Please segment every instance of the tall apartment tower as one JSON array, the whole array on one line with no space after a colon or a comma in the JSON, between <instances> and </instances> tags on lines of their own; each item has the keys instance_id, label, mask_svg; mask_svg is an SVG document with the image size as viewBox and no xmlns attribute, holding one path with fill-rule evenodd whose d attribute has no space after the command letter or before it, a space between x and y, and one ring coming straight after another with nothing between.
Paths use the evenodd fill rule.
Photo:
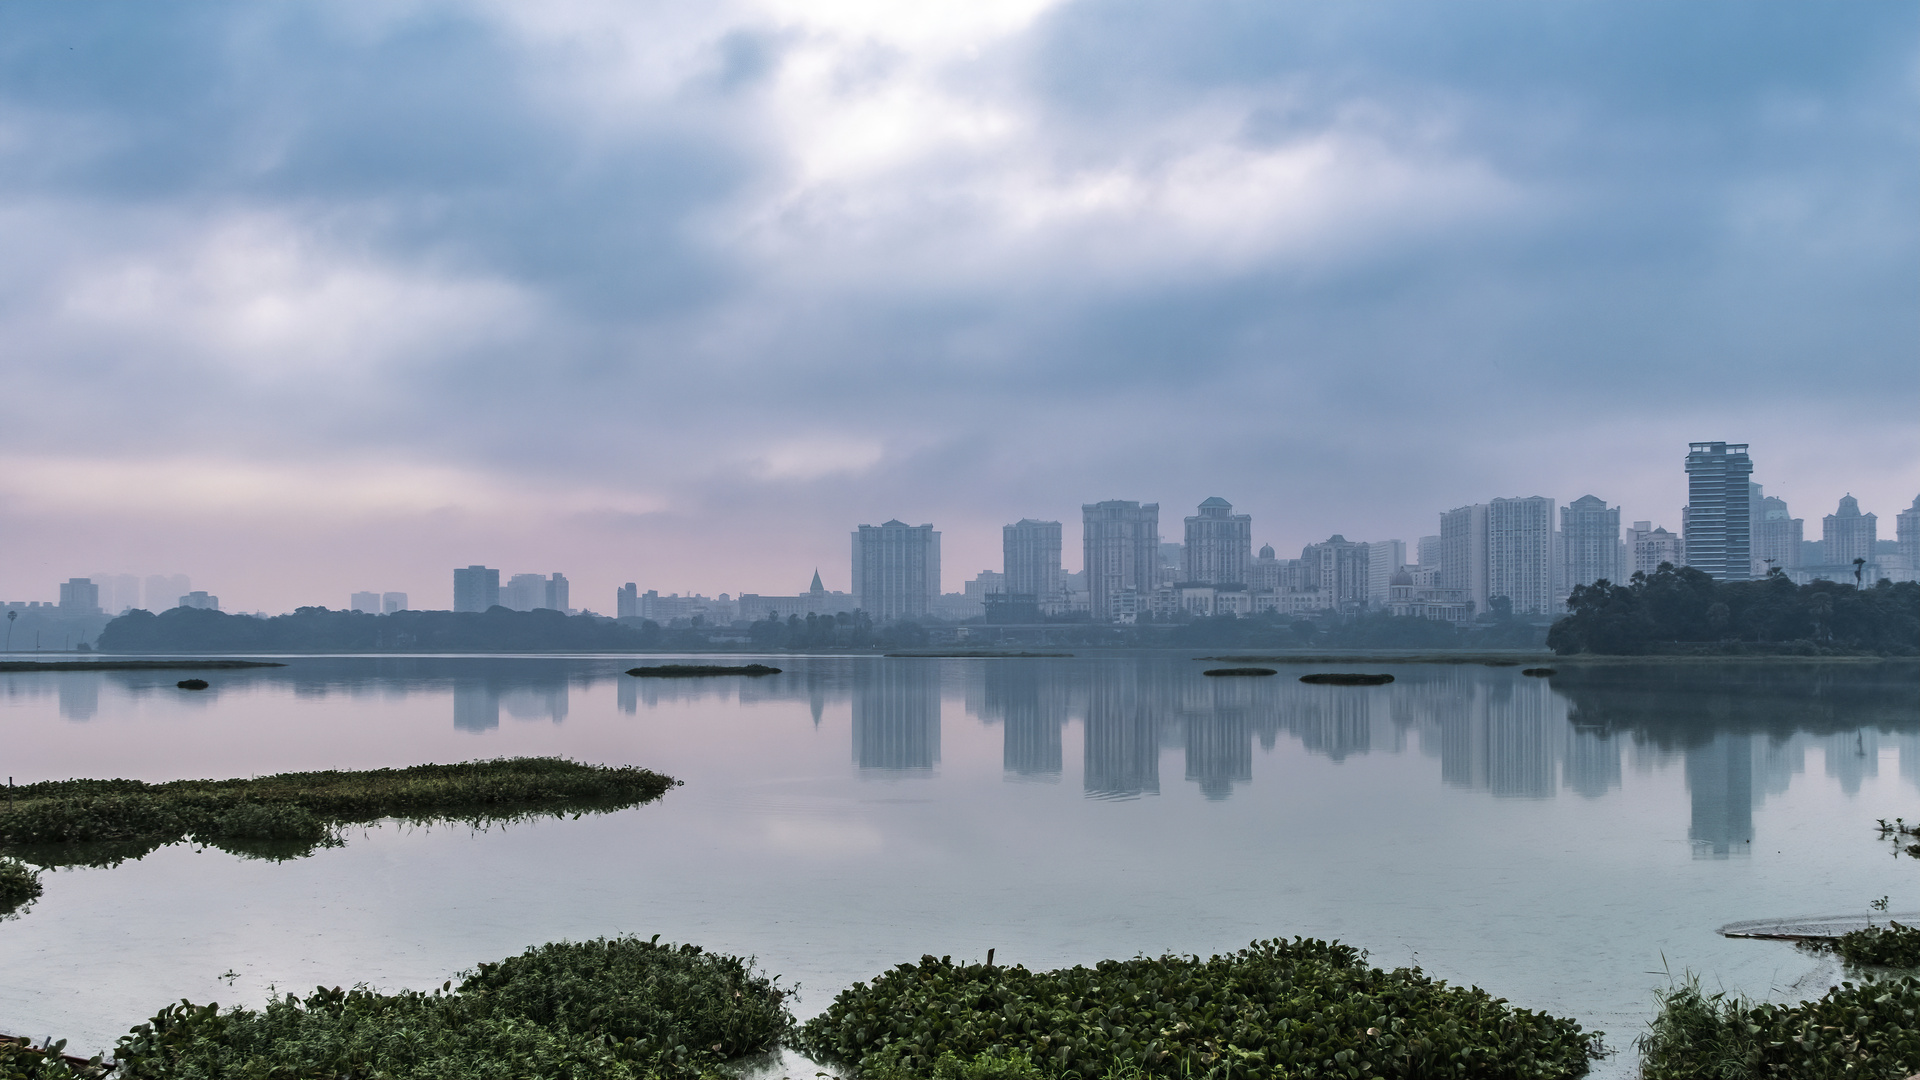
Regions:
<instances>
[{"instance_id":1,"label":"tall apartment tower","mask_svg":"<svg viewBox=\"0 0 1920 1080\"><path fill-rule=\"evenodd\" d=\"M500 603L500 571L480 565L472 565L466 568L454 570L454 612L483 612Z\"/></svg>"},{"instance_id":2,"label":"tall apartment tower","mask_svg":"<svg viewBox=\"0 0 1920 1080\"><path fill-rule=\"evenodd\" d=\"M1365 606L1369 592L1369 545L1363 542L1347 541L1341 534L1335 534L1326 541L1305 546L1302 551L1300 574L1306 583L1331 599L1333 607L1341 611L1355 611Z\"/></svg>"},{"instance_id":3,"label":"tall apartment tower","mask_svg":"<svg viewBox=\"0 0 1920 1080\"><path fill-rule=\"evenodd\" d=\"M852 535L852 575L855 606L867 612L876 624L928 615L940 593L940 535L930 523L912 527L896 519L879 526L861 525Z\"/></svg>"},{"instance_id":4,"label":"tall apartment tower","mask_svg":"<svg viewBox=\"0 0 1920 1080\"><path fill-rule=\"evenodd\" d=\"M1564 585L1569 594L1574 587L1590 585L1602 579L1618 581L1621 558L1620 545L1621 537L1619 508L1608 508L1605 501L1588 494L1561 509L1561 530L1565 555Z\"/></svg>"},{"instance_id":5,"label":"tall apartment tower","mask_svg":"<svg viewBox=\"0 0 1920 1080\"><path fill-rule=\"evenodd\" d=\"M1061 522L1023 519L1019 522L1003 526L1003 572L1005 576L1005 590L1008 594L1031 595L1043 603L1060 592L1063 529Z\"/></svg>"},{"instance_id":6,"label":"tall apartment tower","mask_svg":"<svg viewBox=\"0 0 1920 1080\"><path fill-rule=\"evenodd\" d=\"M1556 539L1554 535L1554 499L1537 496L1520 498L1495 498L1488 504L1487 555L1487 587L1489 599L1502 595L1511 601L1513 614L1552 615L1556 607Z\"/></svg>"},{"instance_id":7,"label":"tall apartment tower","mask_svg":"<svg viewBox=\"0 0 1920 1080\"><path fill-rule=\"evenodd\" d=\"M1899 553L1904 556L1907 572L1920 579L1920 495L1916 497L1911 507L1899 513L1896 518L1896 541Z\"/></svg>"},{"instance_id":8,"label":"tall apartment tower","mask_svg":"<svg viewBox=\"0 0 1920 1080\"><path fill-rule=\"evenodd\" d=\"M1406 543L1402 540L1387 540L1368 543L1368 604L1373 607L1384 607L1390 598L1390 590L1393 578L1406 564Z\"/></svg>"},{"instance_id":9,"label":"tall apartment tower","mask_svg":"<svg viewBox=\"0 0 1920 1080\"><path fill-rule=\"evenodd\" d=\"M1442 513L1440 525L1440 583L1443 588L1460 591L1473 604L1476 615L1488 611L1487 553L1489 514L1489 504L1473 504Z\"/></svg>"},{"instance_id":10,"label":"tall apartment tower","mask_svg":"<svg viewBox=\"0 0 1920 1080\"><path fill-rule=\"evenodd\" d=\"M1130 589L1138 601L1143 602L1157 584L1156 570L1159 555L1158 504L1111 500L1083 506L1083 568L1087 583L1091 616L1094 622L1111 622L1122 614L1122 600Z\"/></svg>"},{"instance_id":11,"label":"tall apartment tower","mask_svg":"<svg viewBox=\"0 0 1920 1080\"><path fill-rule=\"evenodd\" d=\"M350 611L379 615L381 608L379 593L368 591L358 591L350 594Z\"/></svg>"},{"instance_id":12,"label":"tall apartment tower","mask_svg":"<svg viewBox=\"0 0 1920 1080\"><path fill-rule=\"evenodd\" d=\"M87 578L70 578L68 581L59 585L59 599L58 606L62 613L97 614L101 612L99 586Z\"/></svg>"},{"instance_id":13,"label":"tall apartment tower","mask_svg":"<svg viewBox=\"0 0 1920 1080\"><path fill-rule=\"evenodd\" d=\"M629 582L621 586L617 592L616 605L616 618L639 618L641 614L637 583Z\"/></svg>"},{"instance_id":14,"label":"tall apartment tower","mask_svg":"<svg viewBox=\"0 0 1920 1080\"><path fill-rule=\"evenodd\" d=\"M1753 559L1758 574L1762 576L1772 568L1790 569L1801 566L1804 535L1804 520L1791 517L1786 501L1776 497L1762 497L1758 516L1753 523Z\"/></svg>"},{"instance_id":15,"label":"tall apartment tower","mask_svg":"<svg viewBox=\"0 0 1920 1080\"><path fill-rule=\"evenodd\" d=\"M1680 536L1660 527L1656 529L1650 521L1636 521L1630 531L1630 544L1631 572L1652 576L1664 562L1676 567L1686 565L1684 542Z\"/></svg>"},{"instance_id":16,"label":"tall apartment tower","mask_svg":"<svg viewBox=\"0 0 1920 1080\"><path fill-rule=\"evenodd\" d=\"M1750 476L1753 468L1747 445L1718 442L1692 442L1684 467L1689 479L1689 502L1682 519L1687 563L1718 580L1749 580L1751 576L1751 501L1749 495Z\"/></svg>"},{"instance_id":17,"label":"tall apartment tower","mask_svg":"<svg viewBox=\"0 0 1920 1080\"><path fill-rule=\"evenodd\" d=\"M1186 581L1213 584L1246 584L1252 556L1250 514L1234 515L1229 501L1211 496L1199 504L1196 515L1184 518L1183 574Z\"/></svg>"},{"instance_id":18,"label":"tall apartment tower","mask_svg":"<svg viewBox=\"0 0 1920 1080\"><path fill-rule=\"evenodd\" d=\"M1870 563L1876 562L1875 547L1877 540L1877 516L1870 513L1862 514L1856 499L1849 494L1841 499L1835 514L1827 515L1823 520L1822 547L1822 562L1829 565L1848 565L1858 558Z\"/></svg>"}]
</instances>

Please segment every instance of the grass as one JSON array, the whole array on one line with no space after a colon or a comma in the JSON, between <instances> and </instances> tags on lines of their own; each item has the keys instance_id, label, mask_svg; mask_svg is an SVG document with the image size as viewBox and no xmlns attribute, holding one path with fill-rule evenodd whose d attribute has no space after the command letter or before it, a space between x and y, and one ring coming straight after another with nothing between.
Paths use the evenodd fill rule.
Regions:
<instances>
[{"instance_id":1,"label":"grass","mask_svg":"<svg viewBox=\"0 0 1920 1080\"><path fill-rule=\"evenodd\" d=\"M447 821L479 825L547 816L607 812L654 800L677 783L671 778L639 768L588 765L557 758L514 758L398 769L290 773L250 779L185 780L154 784L128 779L50 781L15 787L0 814L0 853L43 866L75 865L108 866L172 843L192 841L249 857L290 858L340 844L343 827L391 818L423 823Z\"/></svg>"},{"instance_id":2,"label":"grass","mask_svg":"<svg viewBox=\"0 0 1920 1080\"><path fill-rule=\"evenodd\" d=\"M1660 1010L1640 1040L1642 1080L1842 1080L1899 1080L1920 1070L1920 980L1908 978L1860 983L1845 982L1817 1000L1792 1005L1755 1003L1731 994L1702 992L1697 979L1691 978L1680 986L1658 994Z\"/></svg>"},{"instance_id":3,"label":"grass","mask_svg":"<svg viewBox=\"0 0 1920 1080\"><path fill-rule=\"evenodd\" d=\"M1402 1076L1543 1080L1580 1076L1600 1050L1597 1036L1575 1022L1515 1007L1478 989L1451 987L1410 968L1388 972L1366 965L1363 952L1337 943L1297 939L1257 942L1236 953L1208 958L1163 956L1037 973L1018 966L960 965L930 955L840 993L829 1008L801 1028L801 1046L818 1057L845 1063L879 1080L933 1076L948 1080L1187 1077Z\"/></svg>"},{"instance_id":4,"label":"grass","mask_svg":"<svg viewBox=\"0 0 1920 1080\"><path fill-rule=\"evenodd\" d=\"M185 1003L169 1006L122 1038L115 1050L120 1077L171 1080L382 1078L386 1080L630 1080L710 1077L724 1061L771 1048L793 1028L784 993L748 959L706 952L699 947L623 937L542 945L497 963L487 963L432 992L319 989L304 998L277 994L259 1009ZM63 1079L90 1075L80 1068L41 1059L17 1075Z\"/></svg>"}]
</instances>

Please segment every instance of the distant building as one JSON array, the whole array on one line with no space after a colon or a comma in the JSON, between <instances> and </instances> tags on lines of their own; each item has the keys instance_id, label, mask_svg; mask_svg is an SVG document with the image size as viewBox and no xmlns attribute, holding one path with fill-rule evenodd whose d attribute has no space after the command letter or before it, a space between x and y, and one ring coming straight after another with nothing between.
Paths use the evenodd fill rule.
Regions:
<instances>
[{"instance_id":1,"label":"distant building","mask_svg":"<svg viewBox=\"0 0 1920 1080\"><path fill-rule=\"evenodd\" d=\"M638 617L656 622L663 626L674 624L687 625L698 619L705 626L728 626L737 618L764 618L764 613L758 616L749 615L726 593L710 598L700 594L681 595L676 593L662 596L655 590L648 590L637 597L639 609Z\"/></svg>"},{"instance_id":2,"label":"distant building","mask_svg":"<svg viewBox=\"0 0 1920 1080\"><path fill-rule=\"evenodd\" d=\"M1366 543L1347 541L1341 534L1335 534L1326 541L1305 546L1301 555L1300 584L1303 588L1316 590L1328 599L1327 606L1340 611L1356 611L1366 606L1369 589L1369 547Z\"/></svg>"},{"instance_id":3,"label":"distant building","mask_svg":"<svg viewBox=\"0 0 1920 1080\"><path fill-rule=\"evenodd\" d=\"M1024 518L1018 522L1003 526L1003 558L1004 592L1031 595L1045 602L1061 594L1062 554L1062 526L1060 522Z\"/></svg>"},{"instance_id":4,"label":"distant building","mask_svg":"<svg viewBox=\"0 0 1920 1080\"><path fill-rule=\"evenodd\" d=\"M1411 569L1402 566L1391 578L1385 609L1391 616L1420 618L1457 624L1470 622L1474 614L1474 607L1461 590L1445 588L1438 583L1439 573L1438 569L1422 567Z\"/></svg>"},{"instance_id":5,"label":"distant building","mask_svg":"<svg viewBox=\"0 0 1920 1080\"><path fill-rule=\"evenodd\" d=\"M639 601L639 595L636 583L629 582L621 586L617 593L616 606L616 618L620 619L633 618L640 618Z\"/></svg>"},{"instance_id":6,"label":"distant building","mask_svg":"<svg viewBox=\"0 0 1920 1080\"><path fill-rule=\"evenodd\" d=\"M479 565L472 565L466 568L454 570L454 612L483 612L500 604L500 574L498 570Z\"/></svg>"},{"instance_id":7,"label":"distant building","mask_svg":"<svg viewBox=\"0 0 1920 1080\"><path fill-rule=\"evenodd\" d=\"M1877 516L1870 513L1862 514L1856 499L1849 494L1841 499L1835 514L1827 515L1823 520L1822 547L1823 563L1830 566L1851 565L1857 558L1872 563L1876 562Z\"/></svg>"},{"instance_id":8,"label":"distant building","mask_svg":"<svg viewBox=\"0 0 1920 1080\"><path fill-rule=\"evenodd\" d=\"M1920 496L1916 496L1911 507L1899 513L1896 518L1896 536L1897 552L1904 561L1910 580L1920 575Z\"/></svg>"},{"instance_id":9,"label":"distant building","mask_svg":"<svg viewBox=\"0 0 1920 1080\"><path fill-rule=\"evenodd\" d=\"M149 575L144 583L145 598L144 609L157 614L178 606L178 598L192 590L188 575L175 574L171 575Z\"/></svg>"},{"instance_id":10,"label":"distant building","mask_svg":"<svg viewBox=\"0 0 1920 1080\"><path fill-rule=\"evenodd\" d=\"M1600 580L1619 581L1621 534L1619 509L1608 507L1603 499L1588 494L1560 509L1565 565L1563 580L1565 589L1569 594L1574 587L1591 585Z\"/></svg>"},{"instance_id":11,"label":"distant building","mask_svg":"<svg viewBox=\"0 0 1920 1080\"><path fill-rule=\"evenodd\" d=\"M63 614L101 614L99 587L87 578L73 578L59 585L59 608Z\"/></svg>"},{"instance_id":12,"label":"distant building","mask_svg":"<svg viewBox=\"0 0 1920 1080\"><path fill-rule=\"evenodd\" d=\"M1747 445L1721 442L1692 442L1685 466L1689 481L1689 501L1682 519L1687 563L1719 581L1750 580L1752 546L1749 485L1753 468Z\"/></svg>"},{"instance_id":13,"label":"distant building","mask_svg":"<svg viewBox=\"0 0 1920 1080\"><path fill-rule=\"evenodd\" d=\"M1295 560L1278 560L1274 549L1270 544L1263 544L1249 569L1247 584L1256 592L1272 592L1292 586L1288 572Z\"/></svg>"},{"instance_id":14,"label":"distant building","mask_svg":"<svg viewBox=\"0 0 1920 1080\"><path fill-rule=\"evenodd\" d=\"M1520 498L1495 498L1488 504L1487 579L1488 602L1502 595L1511 601L1513 614L1542 616L1555 613L1559 606L1555 585L1557 574L1554 528L1554 499L1537 496Z\"/></svg>"},{"instance_id":15,"label":"distant building","mask_svg":"<svg viewBox=\"0 0 1920 1080\"><path fill-rule=\"evenodd\" d=\"M878 624L930 614L940 594L940 535L930 523L912 527L895 518L879 526L861 525L852 535L852 575L855 603Z\"/></svg>"},{"instance_id":16,"label":"distant building","mask_svg":"<svg viewBox=\"0 0 1920 1080\"><path fill-rule=\"evenodd\" d=\"M499 604L514 611L530 611L546 606L547 580L543 574L513 574L500 592Z\"/></svg>"},{"instance_id":17,"label":"distant building","mask_svg":"<svg viewBox=\"0 0 1920 1080\"><path fill-rule=\"evenodd\" d=\"M1158 503L1111 500L1083 506L1083 566L1086 577L1090 616L1094 622L1132 621L1147 601L1159 579Z\"/></svg>"},{"instance_id":18,"label":"distant building","mask_svg":"<svg viewBox=\"0 0 1920 1080\"><path fill-rule=\"evenodd\" d=\"M219 598L204 591L192 591L180 597L177 606L191 608L209 610L219 610Z\"/></svg>"},{"instance_id":19,"label":"distant building","mask_svg":"<svg viewBox=\"0 0 1920 1080\"><path fill-rule=\"evenodd\" d=\"M379 614L381 609L380 594L372 591L359 591L350 594L349 611Z\"/></svg>"},{"instance_id":20,"label":"distant building","mask_svg":"<svg viewBox=\"0 0 1920 1080\"><path fill-rule=\"evenodd\" d=\"M408 593L388 590L381 595L381 613L389 614L408 610Z\"/></svg>"},{"instance_id":21,"label":"distant building","mask_svg":"<svg viewBox=\"0 0 1920 1080\"><path fill-rule=\"evenodd\" d=\"M570 611L570 583L562 573L555 572L546 581L544 587L544 608L565 613Z\"/></svg>"},{"instance_id":22,"label":"distant building","mask_svg":"<svg viewBox=\"0 0 1920 1080\"><path fill-rule=\"evenodd\" d=\"M1771 568L1794 569L1802 565L1804 545L1804 520L1791 517L1786 501L1775 497L1765 497L1760 500L1759 512L1753 523L1753 571L1756 576L1764 576Z\"/></svg>"},{"instance_id":23,"label":"distant building","mask_svg":"<svg viewBox=\"0 0 1920 1080\"><path fill-rule=\"evenodd\" d=\"M1442 538L1437 535L1419 537L1416 546L1417 565L1422 568L1438 570L1441 564L1442 554Z\"/></svg>"},{"instance_id":24,"label":"distant building","mask_svg":"<svg viewBox=\"0 0 1920 1080\"><path fill-rule=\"evenodd\" d=\"M1252 557L1250 514L1234 515L1229 501L1219 497L1209 497L1199 504L1196 515L1184 518L1183 582L1225 585L1245 585Z\"/></svg>"},{"instance_id":25,"label":"distant building","mask_svg":"<svg viewBox=\"0 0 1920 1080\"><path fill-rule=\"evenodd\" d=\"M1677 567L1686 565L1684 540L1681 536L1661 527L1655 528L1650 521L1636 521L1633 525L1630 535L1632 572L1651 576L1663 562Z\"/></svg>"},{"instance_id":26,"label":"distant building","mask_svg":"<svg viewBox=\"0 0 1920 1080\"><path fill-rule=\"evenodd\" d=\"M1488 591L1487 569L1488 531L1488 504L1471 504L1441 514L1439 586L1458 591L1480 613L1487 611Z\"/></svg>"},{"instance_id":27,"label":"distant building","mask_svg":"<svg viewBox=\"0 0 1920 1080\"><path fill-rule=\"evenodd\" d=\"M138 576L130 574L114 574L96 573L88 577L100 590L99 604L104 614L119 615L129 610L141 607L141 582Z\"/></svg>"},{"instance_id":28,"label":"distant building","mask_svg":"<svg viewBox=\"0 0 1920 1080\"><path fill-rule=\"evenodd\" d=\"M848 593L827 591L816 568L809 589L792 596L776 596L756 594L741 594L738 604L740 618L752 621L760 621L770 617L783 620L795 616L803 618L809 615L828 615L853 611L856 605Z\"/></svg>"},{"instance_id":29,"label":"distant building","mask_svg":"<svg viewBox=\"0 0 1920 1080\"><path fill-rule=\"evenodd\" d=\"M1387 540L1368 543L1368 607L1381 608L1386 604L1393 579L1406 563L1406 543L1401 540Z\"/></svg>"}]
</instances>

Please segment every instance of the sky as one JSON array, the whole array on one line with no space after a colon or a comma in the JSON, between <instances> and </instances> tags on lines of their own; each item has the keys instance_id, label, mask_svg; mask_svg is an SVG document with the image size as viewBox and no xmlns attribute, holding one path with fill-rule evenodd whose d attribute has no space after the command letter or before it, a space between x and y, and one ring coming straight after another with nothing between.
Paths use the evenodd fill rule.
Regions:
<instances>
[{"instance_id":1,"label":"sky","mask_svg":"<svg viewBox=\"0 0 1920 1080\"><path fill-rule=\"evenodd\" d=\"M58 580L97 573L186 573L233 611L345 606L351 590L406 590L416 607L448 607L455 565L568 575L575 605L610 612L618 584L708 594L848 587L850 529L895 518L942 530L945 590L1000 562L1000 525L1028 516L1065 521L1068 569L1079 567L1078 505L1111 498L1158 501L1166 540L1203 497L1227 497L1284 556L1328 535L1415 541L1448 508L1504 495L1594 496L1677 530L1688 441L1749 442L1758 480L1810 524L1851 491L1890 536L1920 477L1920 5L1782 3L1004 0L904 4L879 0L352 0L101 5L25 1L0 7L0 598L53 600Z\"/></svg>"}]
</instances>

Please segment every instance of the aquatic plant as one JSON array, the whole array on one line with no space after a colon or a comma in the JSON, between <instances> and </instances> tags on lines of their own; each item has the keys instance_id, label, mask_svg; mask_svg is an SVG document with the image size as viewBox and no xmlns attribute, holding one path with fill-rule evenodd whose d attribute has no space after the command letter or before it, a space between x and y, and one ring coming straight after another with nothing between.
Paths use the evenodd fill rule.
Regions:
<instances>
[{"instance_id":1,"label":"aquatic plant","mask_svg":"<svg viewBox=\"0 0 1920 1080\"><path fill-rule=\"evenodd\" d=\"M1598 1033L1585 1033L1577 1022L1517 1008L1477 988L1453 988L1414 969L1385 971L1366 965L1364 953L1336 942L1275 939L1224 956L1139 958L1049 972L1031 972L1020 966L956 965L948 957L924 957L841 992L827 1010L802 1026L800 1043L812 1053L882 1076L927 1076L943 1068L956 1077L1025 1077L1022 1056L1047 1077L1181 1077L1378 1076L1555 1078L1580 1076L1600 1050Z\"/></svg>"},{"instance_id":2,"label":"aquatic plant","mask_svg":"<svg viewBox=\"0 0 1920 1080\"><path fill-rule=\"evenodd\" d=\"M496 1080L688 1078L710 1075L725 1060L769 1049L793 1027L782 992L747 959L708 952L696 946L663 944L631 937L542 945L497 963L482 964L459 983L430 992L319 989L304 998L276 995L260 1010L182 1003L168 1007L121 1039L115 1051L122 1077L158 1080L213 1080L226 1077L320 1078L379 1077L395 1080Z\"/></svg>"},{"instance_id":3,"label":"aquatic plant","mask_svg":"<svg viewBox=\"0 0 1920 1080\"><path fill-rule=\"evenodd\" d=\"M1844 982L1818 1000L1791 1004L1755 1003L1733 994L1703 992L1696 977L1656 995L1661 1008L1639 1041L1642 1080L1692 1080L1703 1077L1727 1080L1790 1078L1797 1080L1898 1080L1920 1070L1920 980L1910 978L1860 983Z\"/></svg>"},{"instance_id":4,"label":"aquatic plant","mask_svg":"<svg viewBox=\"0 0 1920 1080\"><path fill-rule=\"evenodd\" d=\"M1887 926L1873 925L1845 933L1825 944L1828 950L1838 953L1848 964L1858 967L1920 968L1920 929L1891 920Z\"/></svg>"},{"instance_id":5,"label":"aquatic plant","mask_svg":"<svg viewBox=\"0 0 1920 1080\"><path fill-rule=\"evenodd\" d=\"M1885 819L1879 819L1878 823L1881 839L1888 840L1892 843L1896 857L1900 854L1920 858L1920 824L1909 825L1903 818L1897 818L1890 822Z\"/></svg>"},{"instance_id":6,"label":"aquatic plant","mask_svg":"<svg viewBox=\"0 0 1920 1080\"><path fill-rule=\"evenodd\" d=\"M0 915L11 914L29 905L41 896L43 890L37 871L15 859L0 858Z\"/></svg>"},{"instance_id":7,"label":"aquatic plant","mask_svg":"<svg viewBox=\"0 0 1920 1080\"><path fill-rule=\"evenodd\" d=\"M155 784L129 779L48 781L15 787L0 817L0 851L39 865L112 865L167 844L189 840L250 857L291 858L340 843L341 828L392 817L418 823L453 821L478 825L546 816L606 812L651 801L676 784L672 778L638 768L588 765L557 758L515 758L395 769L289 773L251 779L186 780Z\"/></svg>"},{"instance_id":8,"label":"aquatic plant","mask_svg":"<svg viewBox=\"0 0 1920 1080\"><path fill-rule=\"evenodd\" d=\"M1223 668L1209 669L1202 672L1203 676L1247 676L1251 677L1264 676L1269 676L1277 674L1277 669L1256 667L1235 667L1231 668Z\"/></svg>"},{"instance_id":9,"label":"aquatic plant","mask_svg":"<svg viewBox=\"0 0 1920 1080\"><path fill-rule=\"evenodd\" d=\"M190 679L181 680L176 683L176 688L187 690L203 690L208 689L210 684L206 680L198 678L188 678Z\"/></svg>"},{"instance_id":10,"label":"aquatic plant","mask_svg":"<svg viewBox=\"0 0 1920 1080\"><path fill-rule=\"evenodd\" d=\"M1556 669L1545 667L1532 667L1521 670L1521 675L1529 677L1545 678L1557 674Z\"/></svg>"},{"instance_id":11,"label":"aquatic plant","mask_svg":"<svg viewBox=\"0 0 1920 1080\"><path fill-rule=\"evenodd\" d=\"M0 1080L99 1080L109 1075L109 1069L98 1056L90 1060L64 1055L65 1041L60 1040L43 1047L31 1046L27 1040L14 1037L0 1036Z\"/></svg>"},{"instance_id":12,"label":"aquatic plant","mask_svg":"<svg viewBox=\"0 0 1920 1080\"><path fill-rule=\"evenodd\" d=\"M760 664L751 664L734 666L724 665L670 664L666 665L635 667L626 671L627 675L639 677L696 677L730 675L757 676L780 674L782 669Z\"/></svg>"},{"instance_id":13,"label":"aquatic plant","mask_svg":"<svg viewBox=\"0 0 1920 1080\"><path fill-rule=\"evenodd\" d=\"M1394 681L1394 676L1387 674L1339 673L1314 673L1299 677L1300 682L1309 684L1332 685L1383 685Z\"/></svg>"}]
</instances>

